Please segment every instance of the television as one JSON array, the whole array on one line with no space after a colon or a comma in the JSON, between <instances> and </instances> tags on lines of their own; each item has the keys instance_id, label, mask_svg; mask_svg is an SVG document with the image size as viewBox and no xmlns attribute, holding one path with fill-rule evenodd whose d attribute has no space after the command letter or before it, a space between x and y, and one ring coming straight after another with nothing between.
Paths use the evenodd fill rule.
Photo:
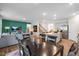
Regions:
<instances>
[{"instance_id":1,"label":"television","mask_svg":"<svg viewBox=\"0 0 79 59\"><path fill-rule=\"evenodd\" d=\"M15 32L18 27L14 26L11 27L12 32Z\"/></svg>"}]
</instances>

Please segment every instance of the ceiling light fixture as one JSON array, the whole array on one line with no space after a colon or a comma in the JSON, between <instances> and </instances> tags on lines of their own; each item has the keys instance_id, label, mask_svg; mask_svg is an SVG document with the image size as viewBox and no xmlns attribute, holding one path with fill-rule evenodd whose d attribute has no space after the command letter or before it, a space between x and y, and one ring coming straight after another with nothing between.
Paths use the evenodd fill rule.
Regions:
<instances>
[{"instance_id":1,"label":"ceiling light fixture","mask_svg":"<svg viewBox=\"0 0 79 59\"><path fill-rule=\"evenodd\" d=\"M73 3L69 3L69 5L73 5Z\"/></svg>"},{"instance_id":2,"label":"ceiling light fixture","mask_svg":"<svg viewBox=\"0 0 79 59\"><path fill-rule=\"evenodd\" d=\"M48 14L44 12L44 13L41 14L44 16L46 16Z\"/></svg>"},{"instance_id":3,"label":"ceiling light fixture","mask_svg":"<svg viewBox=\"0 0 79 59\"><path fill-rule=\"evenodd\" d=\"M56 16L56 14L52 15L54 16L53 19L56 19L57 14Z\"/></svg>"},{"instance_id":4,"label":"ceiling light fixture","mask_svg":"<svg viewBox=\"0 0 79 59\"><path fill-rule=\"evenodd\" d=\"M54 14L54 17L56 17L56 14Z\"/></svg>"},{"instance_id":5,"label":"ceiling light fixture","mask_svg":"<svg viewBox=\"0 0 79 59\"><path fill-rule=\"evenodd\" d=\"M75 14L77 13L73 13L73 16L77 15Z\"/></svg>"}]
</instances>

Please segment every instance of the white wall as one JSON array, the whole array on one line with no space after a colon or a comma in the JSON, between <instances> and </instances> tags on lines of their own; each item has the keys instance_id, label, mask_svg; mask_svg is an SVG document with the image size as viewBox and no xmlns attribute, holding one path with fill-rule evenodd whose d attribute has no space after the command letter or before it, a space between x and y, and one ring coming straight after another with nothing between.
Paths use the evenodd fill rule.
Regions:
<instances>
[{"instance_id":1,"label":"white wall","mask_svg":"<svg viewBox=\"0 0 79 59\"><path fill-rule=\"evenodd\" d=\"M42 20L34 20L30 23L32 23L32 25L41 24L45 29L50 30L49 28L49 24L50 26L52 23L53 27L51 28L55 28L60 27L63 25L67 25L68 23L67 24L68 20L69 19L63 19L59 20L61 19L53 20L54 19L50 20L52 19L46 20L48 19L44 19Z\"/></svg>"},{"instance_id":2,"label":"white wall","mask_svg":"<svg viewBox=\"0 0 79 59\"><path fill-rule=\"evenodd\" d=\"M77 42L77 35L79 31L79 15L77 15L69 19L69 39L71 39Z\"/></svg>"}]
</instances>

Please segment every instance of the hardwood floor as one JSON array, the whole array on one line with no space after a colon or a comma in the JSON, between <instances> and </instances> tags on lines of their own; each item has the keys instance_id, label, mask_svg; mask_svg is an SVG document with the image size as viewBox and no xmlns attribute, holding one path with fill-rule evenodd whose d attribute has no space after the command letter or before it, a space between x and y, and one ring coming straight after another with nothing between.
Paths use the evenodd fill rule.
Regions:
<instances>
[{"instance_id":1,"label":"hardwood floor","mask_svg":"<svg viewBox=\"0 0 79 59\"><path fill-rule=\"evenodd\" d=\"M10 52L18 49L18 44L10 46L7 47L1 48L0 49L0 56L6 56L4 55ZM72 45L73 41L68 40L64 39L60 42L58 42L62 45L64 45L64 56L66 56L68 52L71 45ZM79 56L79 52L78 50L77 56ZM28 41L27 43L29 43Z\"/></svg>"},{"instance_id":2,"label":"hardwood floor","mask_svg":"<svg viewBox=\"0 0 79 59\"><path fill-rule=\"evenodd\" d=\"M8 46L6 47L0 48L0 56L4 56L8 53L18 49L18 45L17 44L15 45Z\"/></svg>"}]
</instances>

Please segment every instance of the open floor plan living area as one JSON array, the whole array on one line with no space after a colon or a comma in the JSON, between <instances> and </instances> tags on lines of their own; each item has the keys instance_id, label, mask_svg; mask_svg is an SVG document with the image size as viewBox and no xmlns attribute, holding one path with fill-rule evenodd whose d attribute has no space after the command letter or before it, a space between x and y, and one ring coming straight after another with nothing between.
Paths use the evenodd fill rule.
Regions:
<instances>
[{"instance_id":1,"label":"open floor plan living area","mask_svg":"<svg viewBox=\"0 0 79 59\"><path fill-rule=\"evenodd\" d=\"M0 3L0 56L79 56L79 3Z\"/></svg>"}]
</instances>

